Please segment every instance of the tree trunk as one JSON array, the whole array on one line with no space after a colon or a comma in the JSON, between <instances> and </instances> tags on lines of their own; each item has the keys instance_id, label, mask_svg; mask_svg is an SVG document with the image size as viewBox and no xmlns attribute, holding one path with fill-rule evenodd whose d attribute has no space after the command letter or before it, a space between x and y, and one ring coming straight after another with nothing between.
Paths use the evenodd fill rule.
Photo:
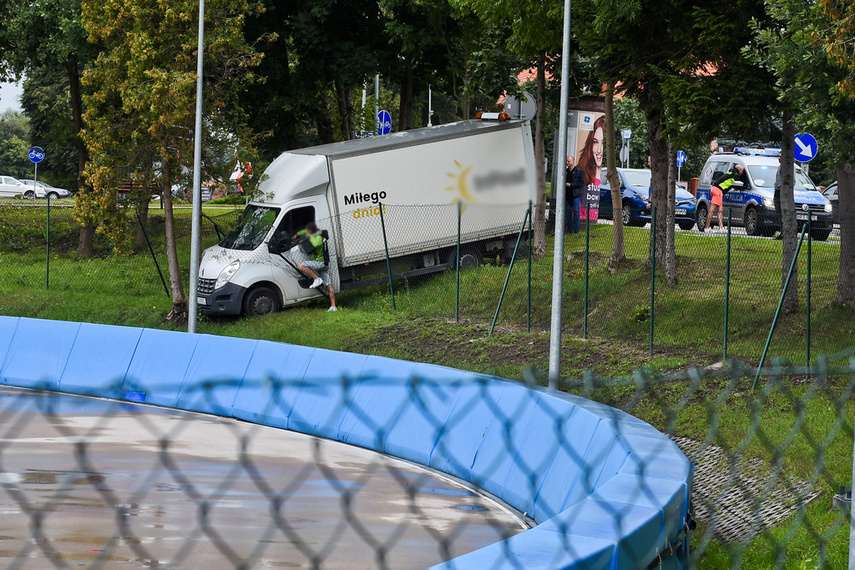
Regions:
<instances>
[{"instance_id":1,"label":"tree trunk","mask_svg":"<svg viewBox=\"0 0 855 570\"><path fill-rule=\"evenodd\" d=\"M616 149L614 117L614 82L608 82L605 97L605 132L607 148L606 147L607 176L611 190L613 213L613 250L608 262L608 270L612 273L616 272L618 265L625 260L624 231L622 217L622 196L621 183L616 168Z\"/></svg>"},{"instance_id":2,"label":"tree trunk","mask_svg":"<svg viewBox=\"0 0 855 570\"><path fill-rule=\"evenodd\" d=\"M676 180L677 175L676 168L675 152L673 144L670 141L667 146L668 150L667 191L667 201L665 213L665 274L667 287L675 287L677 283L676 276L675 226Z\"/></svg>"},{"instance_id":3,"label":"tree trunk","mask_svg":"<svg viewBox=\"0 0 855 570\"><path fill-rule=\"evenodd\" d=\"M146 232L148 229L148 222L149 200L144 199L137 208L138 220L134 220L136 228L136 233L135 244L137 251L147 247L146 240Z\"/></svg>"},{"instance_id":4,"label":"tree trunk","mask_svg":"<svg viewBox=\"0 0 855 570\"><path fill-rule=\"evenodd\" d=\"M164 207L165 235L166 239L168 272L173 305L171 312L167 316L167 320L179 324L187 323L187 303L183 288L183 284L178 257L175 232L171 188L172 184L171 175L171 168L166 160L160 159L163 166L163 183L161 199Z\"/></svg>"},{"instance_id":5,"label":"tree trunk","mask_svg":"<svg viewBox=\"0 0 855 570\"><path fill-rule=\"evenodd\" d=\"M545 255L545 230L546 196L546 180L544 168L545 154L545 133L543 119L545 112L545 89L546 85L545 74L545 54L539 54L537 65L537 115L535 125L535 145L534 152L536 179L536 202L533 245L535 254L539 257Z\"/></svg>"},{"instance_id":6,"label":"tree trunk","mask_svg":"<svg viewBox=\"0 0 855 570\"><path fill-rule=\"evenodd\" d=\"M652 185L651 202L657 211L655 244L653 232L651 233L649 256L653 251L654 245L657 264L664 265L666 257L666 226L668 190L668 163L669 146L663 134L664 124L663 112L658 109L644 109L648 128L648 138L651 163ZM650 265L650 256L646 264Z\"/></svg>"},{"instance_id":7,"label":"tree trunk","mask_svg":"<svg viewBox=\"0 0 855 570\"><path fill-rule=\"evenodd\" d=\"M406 58L402 72L401 83L398 132L414 128L413 87L413 70L412 63L410 58Z\"/></svg>"},{"instance_id":8,"label":"tree trunk","mask_svg":"<svg viewBox=\"0 0 855 570\"><path fill-rule=\"evenodd\" d=\"M467 35L464 44L464 57L466 74L463 80L463 91L461 99L462 115L463 120L468 120L470 117L470 108L471 102L469 90L470 76L469 78L470 70L469 68L471 56L471 40L468 34Z\"/></svg>"},{"instance_id":9,"label":"tree trunk","mask_svg":"<svg viewBox=\"0 0 855 570\"><path fill-rule=\"evenodd\" d=\"M72 117L72 126L77 156L77 180L78 192L83 193L88 192L84 174L88 160L88 150L80 134L83 128L83 107L79 68L77 58L72 55L67 59L66 66L70 89L70 102ZM77 257L83 259L92 257L94 250L94 242L95 226L92 222L82 226L79 235Z\"/></svg>"},{"instance_id":10,"label":"tree trunk","mask_svg":"<svg viewBox=\"0 0 855 570\"><path fill-rule=\"evenodd\" d=\"M348 123L347 108L346 91L341 83L335 80L336 101L339 117L339 126L342 134L343 140L350 140L351 136Z\"/></svg>"},{"instance_id":11,"label":"tree trunk","mask_svg":"<svg viewBox=\"0 0 855 570\"><path fill-rule=\"evenodd\" d=\"M781 232L782 240L782 288L783 288L796 251L798 239L798 231L794 201L794 140L795 132L794 117L792 111L785 111L783 117L781 161L780 165L781 175L780 199L782 222ZM792 313L798 310L798 280L796 264L788 287L784 295L782 309L785 314Z\"/></svg>"},{"instance_id":12,"label":"tree trunk","mask_svg":"<svg viewBox=\"0 0 855 570\"><path fill-rule=\"evenodd\" d=\"M847 160L837 167L839 206L840 240L840 263L836 302L848 304L855 304L855 156L849 156Z\"/></svg>"},{"instance_id":13,"label":"tree trunk","mask_svg":"<svg viewBox=\"0 0 855 570\"><path fill-rule=\"evenodd\" d=\"M321 100L318 107L318 113L316 125L319 139L321 144L325 144L335 142L335 138L333 124L327 105Z\"/></svg>"}]
</instances>

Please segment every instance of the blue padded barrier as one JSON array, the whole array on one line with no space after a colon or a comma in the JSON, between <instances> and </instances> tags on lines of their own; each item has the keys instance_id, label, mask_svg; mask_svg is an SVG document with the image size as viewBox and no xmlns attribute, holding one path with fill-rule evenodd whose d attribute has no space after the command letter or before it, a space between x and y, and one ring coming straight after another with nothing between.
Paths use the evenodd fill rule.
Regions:
<instances>
[{"instance_id":1,"label":"blue padded barrier","mask_svg":"<svg viewBox=\"0 0 855 570\"><path fill-rule=\"evenodd\" d=\"M219 415L338 440L430 466L478 485L534 519L538 527L439 565L436 569L497 567L610 569L648 566L668 544L688 544L684 533L693 469L674 443L643 421L614 408L566 394L438 366L271 342L164 331L0 316L0 384L51 389L71 393L115 398ZM681 568L678 557L665 559L662 568Z\"/></svg>"}]
</instances>

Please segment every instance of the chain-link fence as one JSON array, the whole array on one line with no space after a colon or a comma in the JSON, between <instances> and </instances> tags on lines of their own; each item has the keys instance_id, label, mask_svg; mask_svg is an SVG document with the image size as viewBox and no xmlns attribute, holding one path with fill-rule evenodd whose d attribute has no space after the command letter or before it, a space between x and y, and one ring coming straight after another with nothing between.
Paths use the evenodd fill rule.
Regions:
<instances>
[{"instance_id":1,"label":"chain-link fence","mask_svg":"<svg viewBox=\"0 0 855 570\"><path fill-rule=\"evenodd\" d=\"M164 213L157 203L153 203L144 216L130 215L127 219L128 244L123 244L123 252L117 253L112 240L101 231L94 232L91 257L82 258L78 251L81 227L74 214L73 200L19 199L0 200L0 258L3 262L4 276L1 286L6 293L45 290L106 296L131 295L142 297L165 296L168 281ZM233 207L206 207L202 224L202 241L204 248L217 243L223 233L236 225L241 210ZM174 211L176 243L181 261L189 259L191 224L191 207L176 206ZM185 262L180 266L187 280L190 271Z\"/></svg>"},{"instance_id":2,"label":"chain-link fence","mask_svg":"<svg viewBox=\"0 0 855 570\"><path fill-rule=\"evenodd\" d=\"M655 280L650 279L650 221L632 218L624 230L624 259L610 268L614 232L611 219L582 224L580 232L566 236L564 325L570 334L620 340L657 353L675 353L689 359L716 359L727 354L759 361L774 321L777 327L769 342L768 353L805 363L810 345L816 353L843 349L852 333L836 315L839 308L834 302L838 279L840 247L836 228L827 236L805 232L792 278L799 292L799 306L778 312L782 280L789 269L782 264L783 240L747 234L745 228L734 223L730 229L699 231L696 224L686 230L675 224L675 268L673 281L666 280L665 260L657 258ZM502 330L546 329L550 319L552 278L552 236L539 245L526 206L405 206L382 204L343 213L337 218L312 219L330 232L344 307L368 311L395 311L408 316L482 322ZM149 211L143 233L134 219L132 233L139 232L131 254L114 255L112 243L101 233L95 233L95 257L78 261L77 238L80 230L68 203L50 207L50 256L47 264L47 209L45 201L14 200L0 205L0 251L5 271L2 287L5 292L44 291L89 294L105 297L165 298L166 260L163 216L155 206ZM202 246L211 246L239 224L240 208L204 208ZM180 261L189 259L191 210L176 208L176 232ZM296 215L282 221L294 233L308 221ZM295 281L298 272L271 254L271 264L278 265ZM180 264L186 280L190 269ZM668 236L655 235L661 245Z\"/></svg>"},{"instance_id":3,"label":"chain-link fence","mask_svg":"<svg viewBox=\"0 0 855 570\"><path fill-rule=\"evenodd\" d=\"M847 567L851 497L855 361L820 359L813 368L770 365L752 390L756 369L736 363L718 370L698 369L663 376L641 370L628 378L587 377L565 383L563 388L638 416L669 436L695 465L690 511L662 505L672 453L644 436L643 426L605 407L557 398L532 386L504 383L497 392L494 380L477 376L449 383L427 377L375 380L355 377L309 381L286 376L259 383L246 377L185 384L116 382L91 393L126 400L122 402L7 388L0 391L0 530L0 559L11 567L224 567L425 568L463 555L442 568L562 567L568 556L589 557L587 567L832 568ZM228 420L140 405L159 399L169 405L234 417L254 399L255 421L326 436L322 439ZM597 453L636 440L656 451L645 461L596 462ZM337 443L336 439L403 457L434 437L428 454L409 457L415 464ZM622 562L598 553L614 536L627 536ZM560 473L549 471L557 457L567 460ZM536 506L548 496L560 512ZM598 416L602 430L585 420L588 411ZM69 390L86 393L63 372ZM596 515L579 504L593 497ZM394 361L386 361L387 371L400 369ZM379 398L386 387L396 396ZM522 513L527 500L536 507Z\"/></svg>"}]
</instances>

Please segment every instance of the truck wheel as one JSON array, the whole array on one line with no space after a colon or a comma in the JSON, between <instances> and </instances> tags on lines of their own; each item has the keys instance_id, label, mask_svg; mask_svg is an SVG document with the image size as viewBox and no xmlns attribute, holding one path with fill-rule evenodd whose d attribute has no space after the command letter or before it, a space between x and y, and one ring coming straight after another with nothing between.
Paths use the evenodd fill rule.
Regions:
<instances>
[{"instance_id":1,"label":"truck wheel","mask_svg":"<svg viewBox=\"0 0 855 570\"><path fill-rule=\"evenodd\" d=\"M745 230L747 235L754 236L760 235L760 227L758 214L755 208L750 208L745 211L744 224Z\"/></svg>"},{"instance_id":2,"label":"truck wheel","mask_svg":"<svg viewBox=\"0 0 855 570\"><path fill-rule=\"evenodd\" d=\"M825 241L830 237L831 230L811 230L811 239L819 241Z\"/></svg>"},{"instance_id":3,"label":"truck wheel","mask_svg":"<svg viewBox=\"0 0 855 570\"><path fill-rule=\"evenodd\" d=\"M708 214L708 210L706 205L702 204L697 206L696 213L696 224L699 231L704 231Z\"/></svg>"},{"instance_id":4,"label":"truck wheel","mask_svg":"<svg viewBox=\"0 0 855 570\"><path fill-rule=\"evenodd\" d=\"M483 262L483 256L478 249L470 246L461 248L460 261L459 259L461 269L469 269L479 267ZM448 264L452 269L456 269L455 260L456 262L456 248L452 248L448 256Z\"/></svg>"},{"instance_id":5,"label":"truck wheel","mask_svg":"<svg viewBox=\"0 0 855 570\"><path fill-rule=\"evenodd\" d=\"M249 291L246 295L243 302L243 313L247 316L260 316L270 314L279 310L280 306L278 296L271 288L264 286L259 286Z\"/></svg>"}]
</instances>

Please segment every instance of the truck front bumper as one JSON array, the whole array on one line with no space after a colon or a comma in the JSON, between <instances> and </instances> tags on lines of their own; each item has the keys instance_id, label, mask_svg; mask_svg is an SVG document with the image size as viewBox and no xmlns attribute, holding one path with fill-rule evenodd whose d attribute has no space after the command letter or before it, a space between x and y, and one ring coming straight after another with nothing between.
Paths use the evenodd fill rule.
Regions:
<instances>
[{"instance_id":1,"label":"truck front bumper","mask_svg":"<svg viewBox=\"0 0 855 570\"><path fill-rule=\"evenodd\" d=\"M197 294L197 305L203 314L208 315L239 315L241 312L243 296L246 292L246 288L228 282L227 284L207 295Z\"/></svg>"}]
</instances>

